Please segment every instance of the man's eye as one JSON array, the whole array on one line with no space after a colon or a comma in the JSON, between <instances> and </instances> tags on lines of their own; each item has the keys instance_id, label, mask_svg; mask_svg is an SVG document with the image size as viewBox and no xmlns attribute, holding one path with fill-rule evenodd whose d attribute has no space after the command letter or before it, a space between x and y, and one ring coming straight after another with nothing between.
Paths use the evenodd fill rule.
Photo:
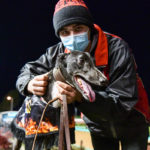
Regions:
<instances>
[{"instance_id":1,"label":"man's eye","mask_svg":"<svg viewBox=\"0 0 150 150\"><path fill-rule=\"evenodd\" d=\"M66 36L70 34L69 33L68 31L60 31L60 35L62 36Z\"/></svg>"},{"instance_id":2,"label":"man's eye","mask_svg":"<svg viewBox=\"0 0 150 150\"><path fill-rule=\"evenodd\" d=\"M83 30L83 28L81 27L76 27L75 30L77 32L79 32Z\"/></svg>"}]
</instances>

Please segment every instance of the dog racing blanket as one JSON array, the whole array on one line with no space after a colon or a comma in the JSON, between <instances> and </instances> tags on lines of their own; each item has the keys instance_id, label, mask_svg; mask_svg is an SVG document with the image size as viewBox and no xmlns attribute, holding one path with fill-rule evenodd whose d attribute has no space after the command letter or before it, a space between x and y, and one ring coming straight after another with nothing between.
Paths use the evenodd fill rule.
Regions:
<instances>
[{"instance_id":1,"label":"dog racing blanket","mask_svg":"<svg viewBox=\"0 0 150 150\"><path fill-rule=\"evenodd\" d=\"M22 139L30 137L30 138L35 136L43 111L47 103L45 100L40 97L33 95L32 97L28 97L25 99L23 104L18 113L13 121L12 126L12 131L16 136L22 140ZM55 108L50 105L49 105L46 110L42 121L40 125L40 127L38 131L38 136L46 136L50 134L53 134L58 133L59 126L60 120L60 108ZM70 130L74 131L75 124L74 119L74 110L73 105L69 104L68 107L69 126ZM73 134L75 133L71 133L71 136L75 135Z\"/></svg>"}]
</instances>

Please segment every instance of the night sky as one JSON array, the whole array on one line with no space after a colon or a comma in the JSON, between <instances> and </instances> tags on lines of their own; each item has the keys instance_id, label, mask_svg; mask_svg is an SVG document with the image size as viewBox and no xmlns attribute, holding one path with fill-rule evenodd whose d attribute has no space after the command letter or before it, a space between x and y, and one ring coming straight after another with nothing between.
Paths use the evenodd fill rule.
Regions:
<instances>
[{"instance_id":1,"label":"night sky","mask_svg":"<svg viewBox=\"0 0 150 150\"><path fill-rule=\"evenodd\" d=\"M15 101L15 109L17 109L25 97L20 96L15 89L15 85L17 77L21 68L26 62L34 60L40 57L41 54L44 53L46 48L58 42L59 41L55 36L52 23L53 11L57 0L1 0L0 3L0 84L0 112L4 107L4 101L6 101L6 97L8 94L14 97ZM117 35L123 38L130 46L133 51L138 67L138 71L143 80L144 84L150 98L150 37L150 1L148 0L136 1L138 0L128 0L124 1L120 0L85 0L86 3L94 18L94 22L99 25L100 25L103 30ZM5 110L9 109L8 108L8 104L5 104Z\"/></svg>"}]
</instances>

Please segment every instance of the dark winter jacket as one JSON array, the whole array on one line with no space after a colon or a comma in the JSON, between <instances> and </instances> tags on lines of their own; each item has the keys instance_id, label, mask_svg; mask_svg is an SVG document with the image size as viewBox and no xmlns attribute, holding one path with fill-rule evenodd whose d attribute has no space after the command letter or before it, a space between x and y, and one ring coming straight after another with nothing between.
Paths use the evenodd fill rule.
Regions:
<instances>
[{"instance_id":1,"label":"dark winter jacket","mask_svg":"<svg viewBox=\"0 0 150 150\"><path fill-rule=\"evenodd\" d=\"M147 122L150 118L148 110L148 99L141 81L136 72L136 67L134 59L129 47L127 43L121 38L111 34L103 32L96 24L95 26L98 33L94 35L90 52L91 55L95 60L96 67L105 73L105 74L109 80L109 83L106 89L103 90L98 87L93 87L96 94L96 101L92 103L84 101L81 103L76 103L77 108L84 114L84 119L90 130L92 134L98 134L105 137L109 137L118 138L124 136L130 136L131 131L133 136L147 126ZM47 49L46 53L41 56L38 60L28 63L22 68L16 84L18 90L24 95L28 95L26 88L27 84L33 77L37 75L46 73L54 67L57 55L66 51L61 42Z\"/></svg>"}]
</instances>

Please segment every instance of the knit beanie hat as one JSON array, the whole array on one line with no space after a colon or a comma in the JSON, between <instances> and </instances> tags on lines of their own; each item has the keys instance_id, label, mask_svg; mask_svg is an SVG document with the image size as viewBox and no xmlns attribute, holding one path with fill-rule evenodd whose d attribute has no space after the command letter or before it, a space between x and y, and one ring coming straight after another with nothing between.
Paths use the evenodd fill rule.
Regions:
<instances>
[{"instance_id":1,"label":"knit beanie hat","mask_svg":"<svg viewBox=\"0 0 150 150\"><path fill-rule=\"evenodd\" d=\"M63 27L67 25L74 24L82 24L86 25L91 28L94 28L93 21L92 17L86 5L83 0L59 0L56 5L55 8L53 19L53 24L56 36L59 37L59 30Z\"/></svg>"}]
</instances>

